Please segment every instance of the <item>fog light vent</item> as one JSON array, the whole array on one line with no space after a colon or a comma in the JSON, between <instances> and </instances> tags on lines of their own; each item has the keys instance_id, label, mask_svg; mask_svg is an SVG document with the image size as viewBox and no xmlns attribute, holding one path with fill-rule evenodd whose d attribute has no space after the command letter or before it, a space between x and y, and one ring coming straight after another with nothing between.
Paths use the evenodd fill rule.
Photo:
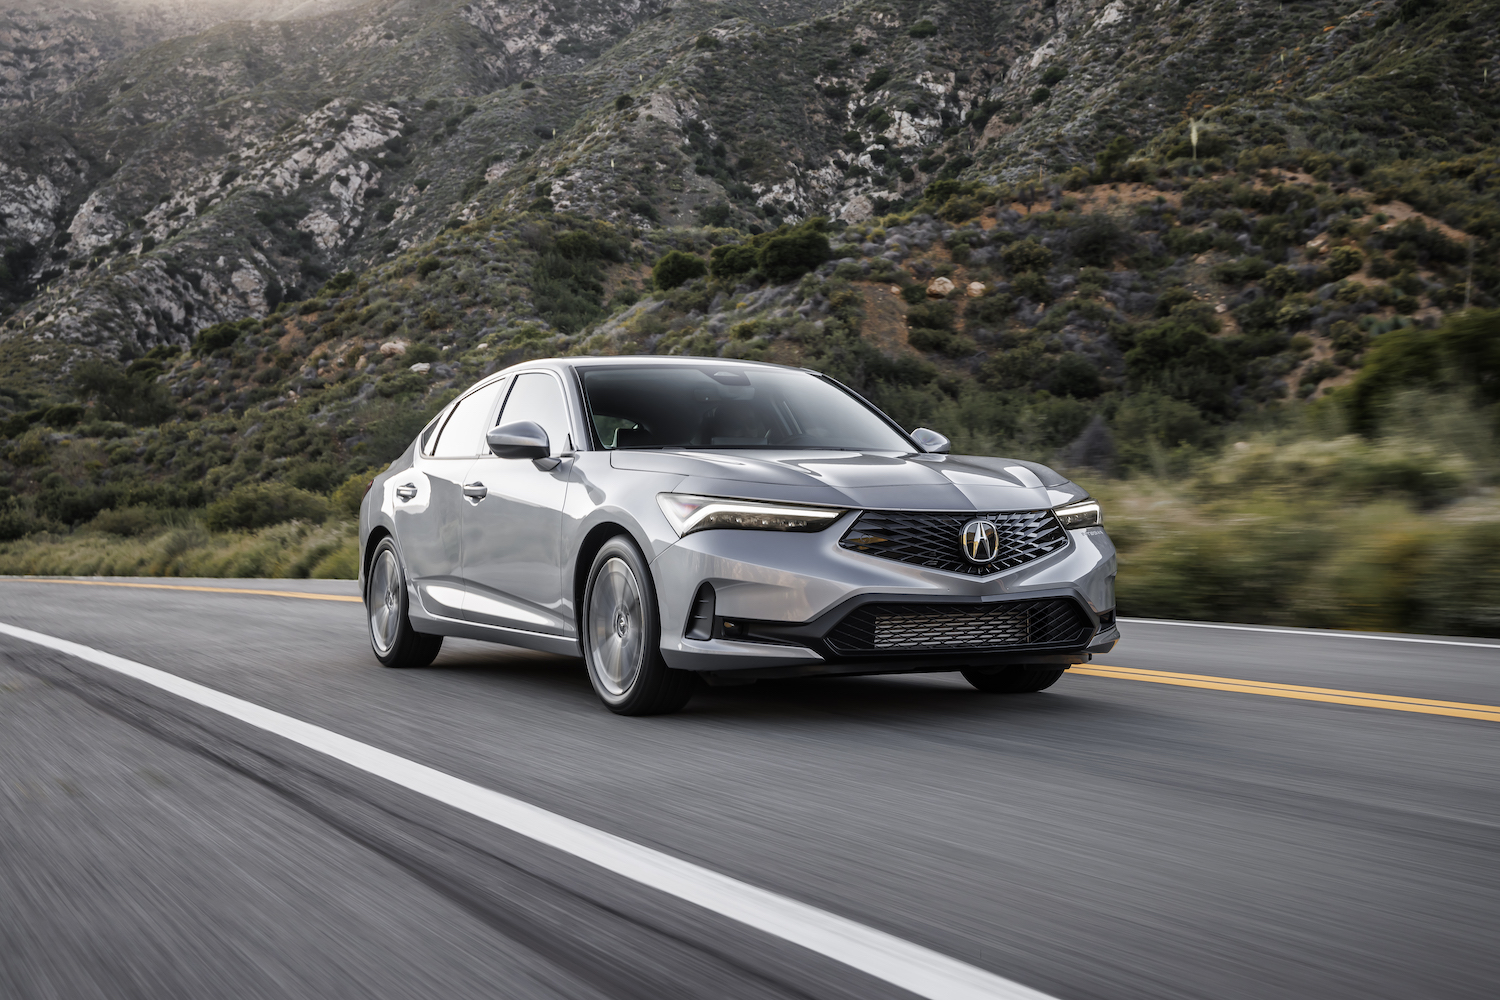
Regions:
<instances>
[{"instance_id":1,"label":"fog light vent","mask_svg":"<svg viewBox=\"0 0 1500 1000\"><path fill-rule=\"evenodd\" d=\"M691 608L684 637L691 639L706 640L712 638L715 614L715 591L710 584L704 583L696 593Z\"/></svg>"}]
</instances>

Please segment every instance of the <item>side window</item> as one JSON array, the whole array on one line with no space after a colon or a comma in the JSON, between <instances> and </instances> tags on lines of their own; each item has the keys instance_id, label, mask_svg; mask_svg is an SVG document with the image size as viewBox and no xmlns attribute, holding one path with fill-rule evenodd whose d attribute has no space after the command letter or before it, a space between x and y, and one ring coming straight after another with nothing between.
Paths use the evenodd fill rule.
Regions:
<instances>
[{"instance_id":1,"label":"side window","mask_svg":"<svg viewBox=\"0 0 1500 1000\"><path fill-rule=\"evenodd\" d=\"M551 451L554 455L569 449L571 429L565 400L557 380L548 373L534 372L517 375L514 388L509 395L498 423L508 423L525 420L539 424L547 434Z\"/></svg>"},{"instance_id":2,"label":"side window","mask_svg":"<svg viewBox=\"0 0 1500 1000\"><path fill-rule=\"evenodd\" d=\"M484 446L483 437L488 427L488 419L507 380L501 380L478 389L460 400L443 426L431 451L432 456L438 458L471 457L478 455Z\"/></svg>"}]
</instances>

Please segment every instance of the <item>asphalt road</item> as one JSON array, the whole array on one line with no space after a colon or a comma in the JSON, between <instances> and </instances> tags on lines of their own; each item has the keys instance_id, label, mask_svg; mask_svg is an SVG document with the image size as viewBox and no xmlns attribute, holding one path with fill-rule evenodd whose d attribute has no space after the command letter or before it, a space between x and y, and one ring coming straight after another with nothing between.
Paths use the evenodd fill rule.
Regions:
<instances>
[{"instance_id":1,"label":"asphalt road","mask_svg":"<svg viewBox=\"0 0 1500 1000\"><path fill-rule=\"evenodd\" d=\"M1500 723L1080 675L1035 696L982 696L953 675L788 682L704 691L678 716L622 720L599 707L577 661L453 640L425 671L384 671L367 651L359 604L271 596L0 580L0 620L145 663L945 954L1057 998L1493 998L1500 985ZM0 635L0 997L357 997L884 998L910 995L855 969L608 872L248 725L74 657ZM1130 623L1110 665L1500 706L1500 649ZM354 594L352 583L201 582L206 586Z\"/></svg>"}]
</instances>

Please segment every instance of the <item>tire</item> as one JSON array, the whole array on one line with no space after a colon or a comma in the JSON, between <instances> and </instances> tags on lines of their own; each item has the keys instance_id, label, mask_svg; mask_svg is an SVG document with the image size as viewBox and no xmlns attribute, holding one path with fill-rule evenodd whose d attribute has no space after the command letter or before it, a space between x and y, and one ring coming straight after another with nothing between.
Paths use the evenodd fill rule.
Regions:
<instances>
[{"instance_id":1,"label":"tire","mask_svg":"<svg viewBox=\"0 0 1500 1000\"><path fill-rule=\"evenodd\" d=\"M1050 687L1063 675L1065 669L1042 665L1032 666L1023 665L995 672L984 672L973 670L962 671L963 676L973 687L982 692L1007 694L1034 693Z\"/></svg>"},{"instance_id":2,"label":"tire","mask_svg":"<svg viewBox=\"0 0 1500 1000\"><path fill-rule=\"evenodd\" d=\"M580 636L590 681L601 700L614 713L634 716L672 713L683 707L690 699L698 679L696 673L668 668L660 652L660 621L654 588L645 560L637 546L627 536L617 536L607 541L595 556L588 575L580 617Z\"/></svg>"},{"instance_id":3,"label":"tire","mask_svg":"<svg viewBox=\"0 0 1500 1000\"><path fill-rule=\"evenodd\" d=\"M429 665L441 649L444 637L417 632L412 628L409 618L408 592L400 558L393 538L386 536L379 542L371 559L365 595L368 628L372 650L382 665L392 668L417 668Z\"/></svg>"}]
</instances>

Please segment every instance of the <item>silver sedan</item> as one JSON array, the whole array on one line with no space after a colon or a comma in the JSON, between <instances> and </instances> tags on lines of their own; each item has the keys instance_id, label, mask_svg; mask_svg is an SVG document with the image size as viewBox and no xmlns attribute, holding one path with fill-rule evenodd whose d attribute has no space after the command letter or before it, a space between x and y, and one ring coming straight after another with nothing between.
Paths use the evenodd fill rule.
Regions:
<instances>
[{"instance_id":1,"label":"silver sedan","mask_svg":"<svg viewBox=\"0 0 1500 1000\"><path fill-rule=\"evenodd\" d=\"M905 431L854 392L820 373L764 364L696 358L620 357L532 361L486 377L442 411L367 491L360 517L361 579L374 654L387 667L430 664L448 635L583 657L594 688L607 707L621 714L669 713L684 705L699 681L721 685L809 675L958 671L982 692L1022 693L1048 688L1071 665L1108 650L1118 639L1114 604L1115 551L1087 492L1045 466L1018 460L950 455L946 438L930 430Z\"/></svg>"}]
</instances>

